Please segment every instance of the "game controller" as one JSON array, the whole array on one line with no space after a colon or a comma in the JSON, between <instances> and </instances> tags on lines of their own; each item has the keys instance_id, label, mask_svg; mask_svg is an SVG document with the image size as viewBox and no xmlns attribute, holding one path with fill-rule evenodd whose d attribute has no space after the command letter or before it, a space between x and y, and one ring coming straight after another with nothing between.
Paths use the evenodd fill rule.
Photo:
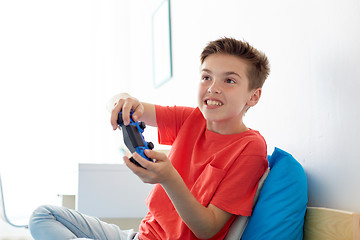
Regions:
<instances>
[{"instance_id":1,"label":"game controller","mask_svg":"<svg viewBox=\"0 0 360 240\"><path fill-rule=\"evenodd\" d=\"M150 149L151 151L154 147L154 144L151 142L146 142L142 134L143 133L146 126L147 125L143 122L136 122L132 119L132 115L133 113L131 110L130 115L130 121L129 125L124 125L123 119L122 116L122 111L121 111L118 116L117 123L121 128L123 133L124 142L127 147L132 154L136 152L141 156L147 160L153 162L153 159L147 157L144 152L145 149ZM140 167L142 167L132 156L130 159L131 162Z\"/></svg>"}]
</instances>

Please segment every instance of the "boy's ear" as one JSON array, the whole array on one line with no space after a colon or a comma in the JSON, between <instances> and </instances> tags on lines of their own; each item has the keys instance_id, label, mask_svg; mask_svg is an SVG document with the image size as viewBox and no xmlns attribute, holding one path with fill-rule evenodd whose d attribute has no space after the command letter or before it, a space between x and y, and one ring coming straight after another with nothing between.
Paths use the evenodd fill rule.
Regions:
<instances>
[{"instance_id":1,"label":"boy's ear","mask_svg":"<svg viewBox=\"0 0 360 240\"><path fill-rule=\"evenodd\" d=\"M247 105L251 107L255 106L258 102L261 96L262 89L260 88L256 88L258 89L251 90L251 97L249 101L248 100Z\"/></svg>"}]
</instances>

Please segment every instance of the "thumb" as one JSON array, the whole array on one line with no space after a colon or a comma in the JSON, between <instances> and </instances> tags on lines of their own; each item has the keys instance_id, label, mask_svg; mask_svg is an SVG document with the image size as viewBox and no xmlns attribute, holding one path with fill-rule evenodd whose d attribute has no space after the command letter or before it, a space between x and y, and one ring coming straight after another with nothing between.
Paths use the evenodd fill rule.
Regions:
<instances>
[{"instance_id":1,"label":"thumb","mask_svg":"<svg viewBox=\"0 0 360 240\"><path fill-rule=\"evenodd\" d=\"M167 156L163 153L147 149L144 152L146 156L157 161L165 161L167 158Z\"/></svg>"}]
</instances>

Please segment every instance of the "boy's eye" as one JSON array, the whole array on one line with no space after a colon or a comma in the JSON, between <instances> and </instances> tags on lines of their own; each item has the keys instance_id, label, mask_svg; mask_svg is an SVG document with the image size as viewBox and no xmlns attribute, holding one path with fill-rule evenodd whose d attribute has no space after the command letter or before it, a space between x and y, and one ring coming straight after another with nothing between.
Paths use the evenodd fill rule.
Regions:
<instances>
[{"instance_id":1,"label":"boy's eye","mask_svg":"<svg viewBox=\"0 0 360 240\"><path fill-rule=\"evenodd\" d=\"M236 83L234 80L230 79L226 79L225 82L228 83L232 84Z\"/></svg>"},{"instance_id":2,"label":"boy's eye","mask_svg":"<svg viewBox=\"0 0 360 240\"><path fill-rule=\"evenodd\" d=\"M203 76L202 79L204 81L210 80L210 77L208 76Z\"/></svg>"}]
</instances>

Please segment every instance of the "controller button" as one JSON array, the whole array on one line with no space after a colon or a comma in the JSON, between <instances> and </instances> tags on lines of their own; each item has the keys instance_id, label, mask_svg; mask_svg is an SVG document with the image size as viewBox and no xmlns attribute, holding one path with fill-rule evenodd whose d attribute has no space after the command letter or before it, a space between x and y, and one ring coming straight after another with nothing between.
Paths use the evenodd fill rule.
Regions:
<instances>
[{"instance_id":1,"label":"controller button","mask_svg":"<svg viewBox=\"0 0 360 240\"><path fill-rule=\"evenodd\" d=\"M148 142L147 146L148 144L148 148L152 150L154 148L154 144L152 142Z\"/></svg>"},{"instance_id":2,"label":"controller button","mask_svg":"<svg viewBox=\"0 0 360 240\"><path fill-rule=\"evenodd\" d=\"M140 128L144 130L146 128L146 124L144 122L140 122L139 125Z\"/></svg>"}]
</instances>

